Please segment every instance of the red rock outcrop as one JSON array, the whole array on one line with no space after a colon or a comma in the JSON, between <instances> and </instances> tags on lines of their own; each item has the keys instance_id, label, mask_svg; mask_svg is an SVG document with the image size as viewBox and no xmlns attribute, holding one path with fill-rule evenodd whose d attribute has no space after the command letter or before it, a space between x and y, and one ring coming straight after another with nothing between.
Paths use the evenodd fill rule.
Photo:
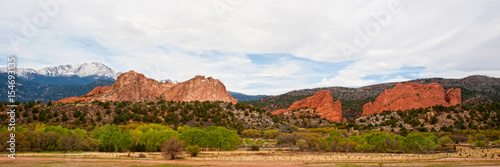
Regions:
<instances>
[{"instance_id":1,"label":"red rock outcrop","mask_svg":"<svg viewBox=\"0 0 500 167\"><path fill-rule=\"evenodd\" d=\"M107 91L110 87L111 86L102 86L104 87L96 86L92 91L85 95L78 97L72 97L64 98L56 102L63 103L71 103L79 101L84 102L86 102L90 100L92 96L103 93L103 92Z\"/></svg>"},{"instance_id":2,"label":"red rock outcrop","mask_svg":"<svg viewBox=\"0 0 500 167\"><path fill-rule=\"evenodd\" d=\"M447 91L445 95L445 100L451 105L458 105L456 104L462 105L461 89L459 88L455 88L457 89L452 88Z\"/></svg>"},{"instance_id":3,"label":"red rock outcrop","mask_svg":"<svg viewBox=\"0 0 500 167\"><path fill-rule=\"evenodd\" d=\"M324 90L314 94L314 95L293 103L288 109L282 109L271 112L271 114L276 115L282 114L291 111L295 110L308 108L315 109L318 114L323 117L330 121L339 123L342 122L342 106L340 101L338 99L335 103L333 100L332 93L326 90Z\"/></svg>"},{"instance_id":4,"label":"red rock outcrop","mask_svg":"<svg viewBox=\"0 0 500 167\"><path fill-rule=\"evenodd\" d=\"M203 76L197 76L194 78L189 80L175 85L170 89L163 93L163 97L168 100L177 101L196 101L194 100L203 101L223 101L228 102L237 103L237 100L232 97L227 91L223 83L218 80L214 79L210 77L206 78Z\"/></svg>"},{"instance_id":5,"label":"red rock outcrop","mask_svg":"<svg viewBox=\"0 0 500 167\"><path fill-rule=\"evenodd\" d=\"M72 97L64 98L58 101L55 102L60 103L73 103L78 101L82 102L86 102L91 99L89 98L91 97L86 97L83 96L79 97Z\"/></svg>"},{"instance_id":6,"label":"red rock outcrop","mask_svg":"<svg viewBox=\"0 0 500 167\"><path fill-rule=\"evenodd\" d=\"M62 102L74 102L73 100L97 101L95 100L104 101L130 101L134 102L143 101L155 101L161 99L175 101L221 101L237 103L237 100L232 97L226 90L225 86L220 81L210 77L206 78L203 76L197 76L194 78L181 83L173 83L167 82L163 83L146 77L145 76L134 71L131 71L126 73L122 73L111 87L107 86L101 88L97 87L88 94L78 98L74 97L59 100Z\"/></svg>"},{"instance_id":7,"label":"red rock outcrop","mask_svg":"<svg viewBox=\"0 0 500 167\"><path fill-rule=\"evenodd\" d=\"M400 83L396 85L393 89L387 89L378 96L374 102L369 102L363 106L363 111L362 115L371 115L376 113L380 113L385 110L393 111L414 109L418 108L436 106L434 105L453 106L458 104L460 105L462 104L461 99L461 89L457 88L448 90L445 94L444 89L441 85L436 83L432 83L428 85L424 85L416 83L410 83Z\"/></svg>"},{"instance_id":8,"label":"red rock outcrop","mask_svg":"<svg viewBox=\"0 0 500 167\"><path fill-rule=\"evenodd\" d=\"M110 89L110 86L104 86L102 87L98 86L96 87L95 87L92 91L85 95L83 96L87 96L89 97L97 94L101 94L101 93L105 92Z\"/></svg>"}]
</instances>

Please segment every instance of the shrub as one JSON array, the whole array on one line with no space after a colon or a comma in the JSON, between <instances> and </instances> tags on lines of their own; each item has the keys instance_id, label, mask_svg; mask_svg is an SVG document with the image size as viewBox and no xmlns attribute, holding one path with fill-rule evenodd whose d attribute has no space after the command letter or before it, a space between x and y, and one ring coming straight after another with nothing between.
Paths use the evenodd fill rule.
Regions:
<instances>
[{"instance_id":1,"label":"shrub","mask_svg":"<svg viewBox=\"0 0 500 167\"><path fill-rule=\"evenodd\" d=\"M138 156L138 158L146 158L146 155L142 153L141 152Z\"/></svg>"},{"instance_id":2,"label":"shrub","mask_svg":"<svg viewBox=\"0 0 500 167\"><path fill-rule=\"evenodd\" d=\"M244 140L245 144L252 145L256 143L252 140L247 138Z\"/></svg>"},{"instance_id":3,"label":"shrub","mask_svg":"<svg viewBox=\"0 0 500 167\"><path fill-rule=\"evenodd\" d=\"M201 150L201 148L199 146L195 145L193 146L187 146L185 149L186 153L190 154L192 157L196 157Z\"/></svg>"},{"instance_id":4,"label":"shrub","mask_svg":"<svg viewBox=\"0 0 500 167\"><path fill-rule=\"evenodd\" d=\"M484 147L488 145L485 141L476 141L475 144L475 146L482 147Z\"/></svg>"},{"instance_id":5,"label":"shrub","mask_svg":"<svg viewBox=\"0 0 500 167\"><path fill-rule=\"evenodd\" d=\"M438 139L438 144L442 147L440 148L445 148L449 145L453 144L453 140L448 136L444 136Z\"/></svg>"},{"instance_id":6,"label":"shrub","mask_svg":"<svg viewBox=\"0 0 500 167\"><path fill-rule=\"evenodd\" d=\"M296 146L302 151L303 151L307 150L308 146L307 141L303 139L299 139L298 141L297 139Z\"/></svg>"},{"instance_id":7,"label":"shrub","mask_svg":"<svg viewBox=\"0 0 500 167\"><path fill-rule=\"evenodd\" d=\"M262 137L261 132L259 130L251 129L247 129L249 130L245 130L241 132L242 137L247 138L257 138Z\"/></svg>"},{"instance_id":8,"label":"shrub","mask_svg":"<svg viewBox=\"0 0 500 167\"><path fill-rule=\"evenodd\" d=\"M251 151L259 151L260 150L259 146L255 145L252 145L251 147Z\"/></svg>"}]
</instances>

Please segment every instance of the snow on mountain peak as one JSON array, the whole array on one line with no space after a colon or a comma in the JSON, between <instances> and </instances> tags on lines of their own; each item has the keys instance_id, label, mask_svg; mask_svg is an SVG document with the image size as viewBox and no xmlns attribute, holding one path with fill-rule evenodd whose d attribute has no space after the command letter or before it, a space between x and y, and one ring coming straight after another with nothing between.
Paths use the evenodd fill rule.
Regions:
<instances>
[{"instance_id":1,"label":"snow on mountain peak","mask_svg":"<svg viewBox=\"0 0 500 167\"><path fill-rule=\"evenodd\" d=\"M107 77L115 79L119 76L120 72L117 72L105 65L101 63L97 62L90 62L92 63L87 63L72 65L63 65L51 67L47 67L37 70L29 68L17 68L18 76L25 77L29 77L29 74L33 73L42 75L47 76L51 76L55 77L58 76L73 76L75 75L81 77L92 76ZM0 71L5 71L7 68L1 68Z\"/></svg>"}]
</instances>

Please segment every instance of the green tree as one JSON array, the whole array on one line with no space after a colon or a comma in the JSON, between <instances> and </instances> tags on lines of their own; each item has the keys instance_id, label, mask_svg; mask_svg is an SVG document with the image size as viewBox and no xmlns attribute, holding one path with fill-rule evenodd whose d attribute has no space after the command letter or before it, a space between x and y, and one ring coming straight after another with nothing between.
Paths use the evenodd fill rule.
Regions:
<instances>
[{"instance_id":1,"label":"green tree","mask_svg":"<svg viewBox=\"0 0 500 167\"><path fill-rule=\"evenodd\" d=\"M240 144L240 138L235 130L229 130L223 127L220 127L210 126L204 129L204 130L208 135L207 140L208 138L208 140L207 144L211 147L216 148L218 148L222 150L235 150L239 147L236 145Z\"/></svg>"},{"instance_id":2,"label":"green tree","mask_svg":"<svg viewBox=\"0 0 500 167\"><path fill-rule=\"evenodd\" d=\"M68 116L64 113L63 112L62 121L64 122L69 120Z\"/></svg>"},{"instance_id":3,"label":"green tree","mask_svg":"<svg viewBox=\"0 0 500 167\"><path fill-rule=\"evenodd\" d=\"M129 148L132 146L133 142L131 134L123 133L121 129L119 129L117 125L115 125L107 124L106 126L102 127L101 128L97 127L93 130L91 137L98 140L102 144L103 148L108 148L105 150L110 151L117 151L118 147L125 148Z\"/></svg>"},{"instance_id":4,"label":"green tree","mask_svg":"<svg viewBox=\"0 0 500 167\"><path fill-rule=\"evenodd\" d=\"M177 137L179 136L178 132L174 131L171 129L156 130L152 128L148 130L144 133L143 133L139 139L139 143L146 145L146 149L149 151L155 151L160 147L162 143L168 140L173 137Z\"/></svg>"},{"instance_id":5,"label":"green tree","mask_svg":"<svg viewBox=\"0 0 500 167\"><path fill-rule=\"evenodd\" d=\"M61 136L65 136L70 134L70 130L66 128L61 126L62 125L57 125L59 126L48 126L43 128L44 133L45 132L49 132L50 131L55 132L61 135Z\"/></svg>"},{"instance_id":6,"label":"green tree","mask_svg":"<svg viewBox=\"0 0 500 167\"><path fill-rule=\"evenodd\" d=\"M410 134L406 137L404 141L405 147L407 152L414 153L426 153L436 148L437 146L437 137L429 133L425 133L424 135L420 134Z\"/></svg>"},{"instance_id":7,"label":"green tree","mask_svg":"<svg viewBox=\"0 0 500 167\"><path fill-rule=\"evenodd\" d=\"M448 137L450 136L444 136L440 138L439 137L438 142L440 147L442 148L446 148L450 145L453 144L453 140L450 138Z\"/></svg>"},{"instance_id":8,"label":"green tree","mask_svg":"<svg viewBox=\"0 0 500 167\"><path fill-rule=\"evenodd\" d=\"M198 128L186 128L188 129L184 129L182 133L180 134L179 139L180 139L186 143L186 145L196 145L202 147L208 147L207 139L208 137L208 133Z\"/></svg>"},{"instance_id":9,"label":"green tree","mask_svg":"<svg viewBox=\"0 0 500 167\"><path fill-rule=\"evenodd\" d=\"M201 150L201 148L199 146L195 145L193 146L187 146L185 149L186 153L190 154L192 157L196 157Z\"/></svg>"}]
</instances>

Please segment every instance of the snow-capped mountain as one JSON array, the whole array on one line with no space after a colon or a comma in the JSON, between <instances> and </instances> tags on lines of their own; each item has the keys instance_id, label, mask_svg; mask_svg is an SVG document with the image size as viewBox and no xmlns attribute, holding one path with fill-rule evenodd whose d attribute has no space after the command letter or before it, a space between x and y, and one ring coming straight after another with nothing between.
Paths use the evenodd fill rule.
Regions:
<instances>
[{"instance_id":1,"label":"snow-capped mountain","mask_svg":"<svg viewBox=\"0 0 500 167\"><path fill-rule=\"evenodd\" d=\"M36 74L49 77L57 77L61 76L68 77L76 76L81 77L94 77L99 78L103 77L115 79L119 76L120 73L101 63L95 62L87 63L72 65L63 65L52 67L47 67L37 70L29 68L17 68L17 75L22 78L29 80L33 78ZM0 73L5 73L7 69L6 67L0 67Z\"/></svg>"}]
</instances>

